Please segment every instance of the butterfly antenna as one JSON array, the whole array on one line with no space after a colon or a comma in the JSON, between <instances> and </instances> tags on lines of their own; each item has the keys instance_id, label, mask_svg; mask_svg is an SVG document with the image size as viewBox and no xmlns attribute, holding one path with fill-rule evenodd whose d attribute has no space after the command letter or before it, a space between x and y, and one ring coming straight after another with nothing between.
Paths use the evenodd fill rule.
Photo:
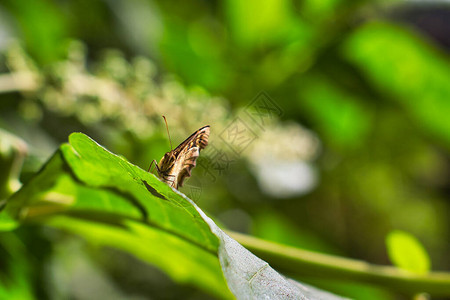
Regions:
<instances>
[{"instance_id":1,"label":"butterfly antenna","mask_svg":"<svg viewBox=\"0 0 450 300\"><path fill-rule=\"evenodd\" d=\"M163 117L165 122L168 135L171 148L171 150L173 150L172 146L171 139L168 126L167 121L165 117L166 116L161 116Z\"/></svg>"}]
</instances>

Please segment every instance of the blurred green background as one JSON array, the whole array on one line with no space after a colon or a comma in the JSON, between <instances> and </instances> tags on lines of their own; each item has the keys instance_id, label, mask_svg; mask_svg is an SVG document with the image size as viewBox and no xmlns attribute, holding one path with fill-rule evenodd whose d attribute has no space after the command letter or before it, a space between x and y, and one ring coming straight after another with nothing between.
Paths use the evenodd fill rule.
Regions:
<instances>
[{"instance_id":1,"label":"blurred green background","mask_svg":"<svg viewBox=\"0 0 450 300\"><path fill-rule=\"evenodd\" d=\"M448 154L450 147L450 5L444 2L406 1L290 0L208 1L95 0L63 1L37 0L2 0L0 4L0 115L2 167L0 177L10 185L1 191L5 197L36 172L71 132L81 131L146 170L152 158L158 160L170 147L161 114L167 117L174 147L202 125L212 125L211 140L183 191L189 195L223 227L306 249L364 260L377 264L390 264L384 239L392 230L403 230L415 236L429 253L432 270L450 271L450 162ZM111 249L96 249L73 237L38 227L0 236L0 251L10 254L0 264L15 263L17 269L33 274L40 298L60 299L65 294L77 299L95 299L109 297L135 299L208 298L200 292L190 287L176 285L158 270L140 264L136 259ZM315 281L299 278L338 293L361 299L402 299L379 288L335 281ZM238 143L231 134L243 128L247 135ZM99 294L92 298L93 285Z\"/></svg>"}]
</instances>

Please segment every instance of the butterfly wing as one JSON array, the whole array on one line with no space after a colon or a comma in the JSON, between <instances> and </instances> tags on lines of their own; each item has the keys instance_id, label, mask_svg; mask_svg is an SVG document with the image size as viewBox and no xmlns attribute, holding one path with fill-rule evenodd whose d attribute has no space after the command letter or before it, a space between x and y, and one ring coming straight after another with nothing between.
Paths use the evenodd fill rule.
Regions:
<instances>
[{"instance_id":1,"label":"butterfly wing","mask_svg":"<svg viewBox=\"0 0 450 300\"><path fill-rule=\"evenodd\" d=\"M176 158L183 151L192 147L197 146L198 146L200 150L204 149L208 144L209 135L210 131L210 126L208 125L201 128L189 136L189 137L173 150Z\"/></svg>"},{"instance_id":2,"label":"butterfly wing","mask_svg":"<svg viewBox=\"0 0 450 300\"><path fill-rule=\"evenodd\" d=\"M210 130L210 126L204 126L195 132L172 151L175 158L175 161L172 167L163 174L162 173L161 179L175 188L181 187L185 179L191 176L191 171L196 165L196 161L199 156L200 150L204 149L208 144Z\"/></svg>"},{"instance_id":3,"label":"butterfly wing","mask_svg":"<svg viewBox=\"0 0 450 300\"><path fill-rule=\"evenodd\" d=\"M199 156L199 151L200 153L199 147L192 147L185 151L181 152L179 161L176 162L173 169L174 170L173 174L174 174L172 186L176 188L181 187L183 183L186 178L191 176L191 171L196 165L196 161Z\"/></svg>"}]
</instances>

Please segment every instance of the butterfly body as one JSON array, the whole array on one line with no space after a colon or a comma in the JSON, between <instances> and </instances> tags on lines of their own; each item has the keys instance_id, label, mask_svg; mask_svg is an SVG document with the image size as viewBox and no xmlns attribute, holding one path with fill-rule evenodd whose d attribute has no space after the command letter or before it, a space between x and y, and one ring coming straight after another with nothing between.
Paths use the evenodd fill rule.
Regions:
<instances>
[{"instance_id":1,"label":"butterfly body","mask_svg":"<svg viewBox=\"0 0 450 300\"><path fill-rule=\"evenodd\" d=\"M181 187L185 179L191 176L191 171L196 165L196 161L199 156L200 151L208 145L208 141L210 130L210 126L204 126L195 132L184 141L177 147L175 149L168 152L163 156L158 164L156 164L158 177L163 181L175 188Z\"/></svg>"}]
</instances>

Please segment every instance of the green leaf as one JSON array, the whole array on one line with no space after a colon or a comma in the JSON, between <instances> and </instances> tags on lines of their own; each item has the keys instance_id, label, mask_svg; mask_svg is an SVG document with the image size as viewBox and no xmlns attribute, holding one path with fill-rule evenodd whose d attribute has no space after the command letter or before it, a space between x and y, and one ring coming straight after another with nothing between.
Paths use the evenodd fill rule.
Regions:
<instances>
[{"instance_id":1,"label":"green leaf","mask_svg":"<svg viewBox=\"0 0 450 300\"><path fill-rule=\"evenodd\" d=\"M404 107L420 126L443 141L450 147L450 124L447 120L450 113L450 87L449 83L450 73L450 65L447 57L413 32L400 27L384 23L370 23L358 29L346 42L343 49L345 57L357 66L380 93L387 95L389 99L397 102Z\"/></svg>"},{"instance_id":2,"label":"green leaf","mask_svg":"<svg viewBox=\"0 0 450 300\"><path fill-rule=\"evenodd\" d=\"M30 272L29 255L28 250L19 238L13 232L0 232L0 251L2 267L0 269L0 299L19 299L28 300L37 299L33 296L30 276Z\"/></svg>"},{"instance_id":3,"label":"green leaf","mask_svg":"<svg viewBox=\"0 0 450 300\"><path fill-rule=\"evenodd\" d=\"M217 297L230 298L217 258L218 240L188 199L173 191L167 184L161 182L153 175L127 162L122 158L111 153L83 134L75 133L69 137L70 144L64 144L31 181L9 199L5 210L7 214L21 220L41 220L46 224L69 230L101 245L117 247L159 267L179 283L193 284ZM179 259L178 269L173 268ZM203 277L207 275L208 281Z\"/></svg>"},{"instance_id":4,"label":"green leaf","mask_svg":"<svg viewBox=\"0 0 450 300\"><path fill-rule=\"evenodd\" d=\"M128 220L123 223L123 226L112 226L109 224L101 223L64 216L59 216L51 219L47 224L82 236L94 245L107 246L116 248L131 254L144 261L158 267L169 275L173 279L178 282L195 285L215 296L221 298L230 298L231 296L227 290L216 255L204 250L200 250L196 244L187 241L162 230L137 222Z\"/></svg>"},{"instance_id":5,"label":"green leaf","mask_svg":"<svg viewBox=\"0 0 450 300\"><path fill-rule=\"evenodd\" d=\"M412 235L406 232L398 230L391 231L386 238L386 244L389 257L394 265L402 269L418 273L427 273L430 269L430 260L426 251L420 242Z\"/></svg>"},{"instance_id":6,"label":"green leaf","mask_svg":"<svg viewBox=\"0 0 450 300\"><path fill-rule=\"evenodd\" d=\"M31 2L20 0L18 1L10 1L10 10L17 21L21 35L25 41L27 46L36 58L42 63L49 63L62 56L62 49L61 45L69 35L68 32L68 17L63 15L57 3L49 1L35 1Z\"/></svg>"},{"instance_id":7,"label":"green leaf","mask_svg":"<svg viewBox=\"0 0 450 300\"><path fill-rule=\"evenodd\" d=\"M364 104L363 99L344 91L328 80L314 75L303 83L300 90L301 102L299 102L301 109L306 111L314 123L316 123L320 133L330 142L338 146L350 148L364 144L370 131L372 115L368 106Z\"/></svg>"},{"instance_id":8,"label":"green leaf","mask_svg":"<svg viewBox=\"0 0 450 300\"><path fill-rule=\"evenodd\" d=\"M111 153L83 134L75 133L69 137L70 144L64 144L34 178L8 200L6 211L8 215L23 221L37 221L78 234L95 244L118 248L158 267L178 282L193 285L219 298L232 298L230 291L238 298L278 297L282 295L291 294L296 299L317 291L294 283L279 274L265 262L255 256L227 235L188 198L159 180L153 175L131 164L121 157ZM341 299L325 292L317 292L317 295L329 299Z\"/></svg>"},{"instance_id":9,"label":"green leaf","mask_svg":"<svg viewBox=\"0 0 450 300\"><path fill-rule=\"evenodd\" d=\"M279 1L275 0L263 1L250 0L250 1L229 0L225 2L228 21L230 25L231 31L237 43L242 46L251 48L258 45L263 45L275 43L282 41L288 40L297 34L299 30L297 22L291 8L291 2L285 0Z\"/></svg>"},{"instance_id":10,"label":"green leaf","mask_svg":"<svg viewBox=\"0 0 450 300\"><path fill-rule=\"evenodd\" d=\"M0 232L3 231L9 231L13 230L19 226L19 224L15 219L11 218L8 214L0 213ZM0 208L2 205L2 203L0 203Z\"/></svg>"}]
</instances>

